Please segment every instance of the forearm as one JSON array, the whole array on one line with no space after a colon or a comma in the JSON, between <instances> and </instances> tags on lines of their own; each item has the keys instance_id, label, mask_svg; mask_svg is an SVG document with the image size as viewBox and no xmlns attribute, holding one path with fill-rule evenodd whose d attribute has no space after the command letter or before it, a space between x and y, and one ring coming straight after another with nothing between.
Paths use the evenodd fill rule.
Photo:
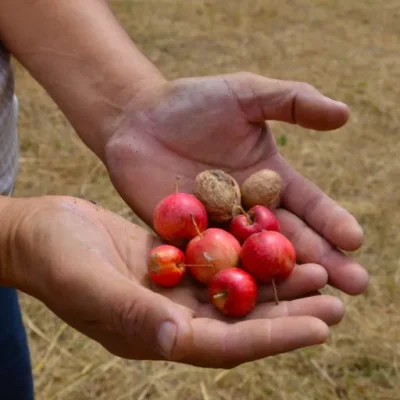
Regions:
<instances>
[{"instance_id":1,"label":"forearm","mask_svg":"<svg viewBox=\"0 0 400 400\"><path fill-rule=\"evenodd\" d=\"M29 71L36 80L43 86L58 105L86 144L100 157L108 133L118 121L118 116L132 98L142 87L164 79L156 68L136 47L116 19L105 0L0 0L0 39L11 52Z\"/></svg>"}]
</instances>

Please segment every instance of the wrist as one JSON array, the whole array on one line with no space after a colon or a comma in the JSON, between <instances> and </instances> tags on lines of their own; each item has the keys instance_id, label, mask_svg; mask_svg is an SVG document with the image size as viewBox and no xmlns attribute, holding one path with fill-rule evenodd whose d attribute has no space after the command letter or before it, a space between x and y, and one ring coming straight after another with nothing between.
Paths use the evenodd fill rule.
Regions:
<instances>
[{"instance_id":1,"label":"wrist","mask_svg":"<svg viewBox=\"0 0 400 400\"><path fill-rule=\"evenodd\" d=\"M35 198L18 199L0 196L0 222L1 226L0 233L0 286L12 287L31 294L35 293L29 274L30 267L36 263L27 256L34 245L30 239L33 233L32 217L40 208L40 202L35 201Z\"/></svg>"},{"instance_id":2,"label":"wrist","mask_svg":"<svg viewBox=\"0 0 400 400\"><path fill-rule=\"evenodd\" d=\"M162 75L147 65L143 65L139 75L137 70L129 67L124 69L119 65L110 64L95 76L88 76L82 85L88 89L81 93L86 100L82 106L78 106L71 101L72 96L65 94L58 104L72 126L86 146L104 162L105 158L105 148L109 139L119 127L128 109L132 110L131 104L145 92L151 92L166 81Z\"/></svg>"},{"instance_id":3,"label":"wrist","mask_svg":"<svg viewBox=\"0 0 400 400\"><path fill-rule=\"evenodd\" d=\"M143 107L145 103L154 97L157 97L156 93L160 93L167 82L167 81L162 75L145 68L141 72L142 76L138 79L132 70L123 75L116 73L109 75L108 86L102 92L107 95L103 98L103 104L98 104L93 111L92 127L87 123L89 122L85 117L82 124L76 124L76 128L80 136L87 146L104 162L106 157L105 153L107 144L112 136L116 134L124 124L125 120L130 116Z\"/></svg>"},{"instance_id":4,"label":"wrist","mask_svg":"<svg viewBox=\"0 0 400 400\"><path fill-rule=\"evenodd\" d=\"M0 232L0 286L8 286L15 287L15 279L13 279L11 275L15 272L12 257L11 245L10 247L13 226L10 222L13 218L13 212L9 212L14 208L13 206L18 200L10 197L0 196L0 223L1 227Z\"/></svg>"}]
</instances>

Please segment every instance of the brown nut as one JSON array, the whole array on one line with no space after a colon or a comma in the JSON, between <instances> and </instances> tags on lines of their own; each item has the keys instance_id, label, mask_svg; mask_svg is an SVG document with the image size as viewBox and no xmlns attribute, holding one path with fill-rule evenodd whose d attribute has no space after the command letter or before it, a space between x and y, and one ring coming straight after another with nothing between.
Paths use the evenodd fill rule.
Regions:
<instances>
[{"instance_id":1,"label":"brown nut","mask_svg":"<svg viewBox=\"0 0 400 400\"><path fill-rule=\"evenodd\" d=\"M242 202L245 208L249 209L256 205L262 205L268 207L275 205L279 199L282 184L282 180L279 174L273 170L263 169L249 176L243 183L241 189Z\"/></svg>"},{"instance_id":2,"label":"brown nut","mask_svg":"<svg viewBox=\"0 0 400 400\"><path fill-rule=\"evenodd\" d=\"M241 204L241 195L239 185L233 177L221 170L205 170L197 175L195 181L193 193L204 205L211 220L218 223L227 222L232 218L233 214Z\"/></svg>"}]
</instances>

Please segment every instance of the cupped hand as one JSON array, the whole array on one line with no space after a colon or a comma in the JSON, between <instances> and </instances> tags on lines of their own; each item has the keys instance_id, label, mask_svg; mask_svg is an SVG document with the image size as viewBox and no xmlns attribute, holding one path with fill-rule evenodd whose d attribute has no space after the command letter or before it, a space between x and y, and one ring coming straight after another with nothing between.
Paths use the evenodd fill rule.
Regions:
<instances>
[{"instance_id":1,"label":"cupped hand","mask_svg":"<svg viewBox=\"0 0 400 400\"><path fill-rule=\"evenodd\" d=\"M324 342L328 334L328 326L339 322L343 315L343 305L338 298L322 295L302 298L305 294L317 292L327 281L326 271L318 265L308 264L296 267L288 280L279 284L280 304L275 305L271 288L261 286L257 305L252 313L242 320L230 319L222 316L207 300L203 287L194 284L189 275L179 287L163 290L152 285L148 278L146 266L148 251L159 243L156 236L112 213L84 200L67 197L48 197L12 200L3 210L1 238L3 244L0 253L0 283L19 288L42 301L59 317L118 356L131 359L170 360L198 366L228 368L265 357Z\"/></svg>"},{"instance_id":2,"label":"cupped hand","mask_svg":"<svg viewBox=\"0 0 400 400\"><path fill-rule=\"evenodd\" d=\"M249 73L239 73L219 76L181 79L152 86L132 96L132 100L121 112L120 118L109 135L105 151L105 162L114 185L122 197L141 218L151 225L154 207L159 200L172 192L176 175L181 177L182 191L191 191L195 176L204 169L217 168L230 173L241 183L252 173L264 168L275 169L283 177L283 189L280 207L276 210L283 232L293 243L296 249L299 263L313 263L322 265L327 271L331 285L349 294L360 294L365 290L368 282L368 273L341 250L354 251L362 245L363 231L353 216L327 196L314 184L295 171L279 154L267 121L276 120L316 130L334 130L344 125L348 121L349 111L345 104L331 100L306 83L276 80Z\"/></svg>"}]
</instances>

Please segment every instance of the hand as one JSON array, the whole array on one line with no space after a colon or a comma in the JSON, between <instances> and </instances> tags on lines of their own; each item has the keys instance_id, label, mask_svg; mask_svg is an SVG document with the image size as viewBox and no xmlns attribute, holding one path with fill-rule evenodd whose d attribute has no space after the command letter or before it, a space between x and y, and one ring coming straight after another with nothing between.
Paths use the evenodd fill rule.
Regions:
<instances>
[{"instance_id":1,"label":"hand","mask_svg":"<svg viewBox=\"0 0 400 400\"><path fill-rule=\"evenodd\" d=\"M148 250L159 243L156 236L110 212L80 199L48 196L40 198L10 200L3 209L0 236L0 284L17 287L44 302L51 310L70 325L101 344L110 352L121 357L134 359L171 360L198 366L229 368L245 362L324 342L328 334L328 326L336 323L343 317L343 305L336 297L316 296L290 301L294 297L317 291L326 284L327 274L319 265L306 264L295 268L292 277L278 287L282 302L276 307L270 288L263 288L260 292L259 303L252 314L242 321L228 320L204 300L204 293L188 279L179 287L162 291L152 286L148 280L146 263Z\"/></svg>"},{"instance_id":2,"label":"hand","mask_svg":"<svg viewBox=\"0 0 400 400\"><path fill-rule=\"evenodd\" d=\"M222 76L182 79L154 86L135 95L130 103L122 112L118 123L109 137L104 160L116 189L137 214L151 225L152 213L157 202L172 192L176 175L182 176L182 191L191 191L196 174L205 169L220 168L233 175L240 183L252 173L263 168L270 168L279 172L284 182L282 203L276 212L281 224L283 233L294 243L300 263L320 263L328 272L330 284L349 294L359 294L365 290L368 282L368 273L340 250L351 251L358 249L363 242L363 231L353 216L339 206L317 187L294 170L279 154L266 120L276 120L318 130L330 130L338 128L346 123L349 113L346 105L326 98L310 85L303 83L275 80L248 73L239 73Z\"/></svg>"}]
</instances>

